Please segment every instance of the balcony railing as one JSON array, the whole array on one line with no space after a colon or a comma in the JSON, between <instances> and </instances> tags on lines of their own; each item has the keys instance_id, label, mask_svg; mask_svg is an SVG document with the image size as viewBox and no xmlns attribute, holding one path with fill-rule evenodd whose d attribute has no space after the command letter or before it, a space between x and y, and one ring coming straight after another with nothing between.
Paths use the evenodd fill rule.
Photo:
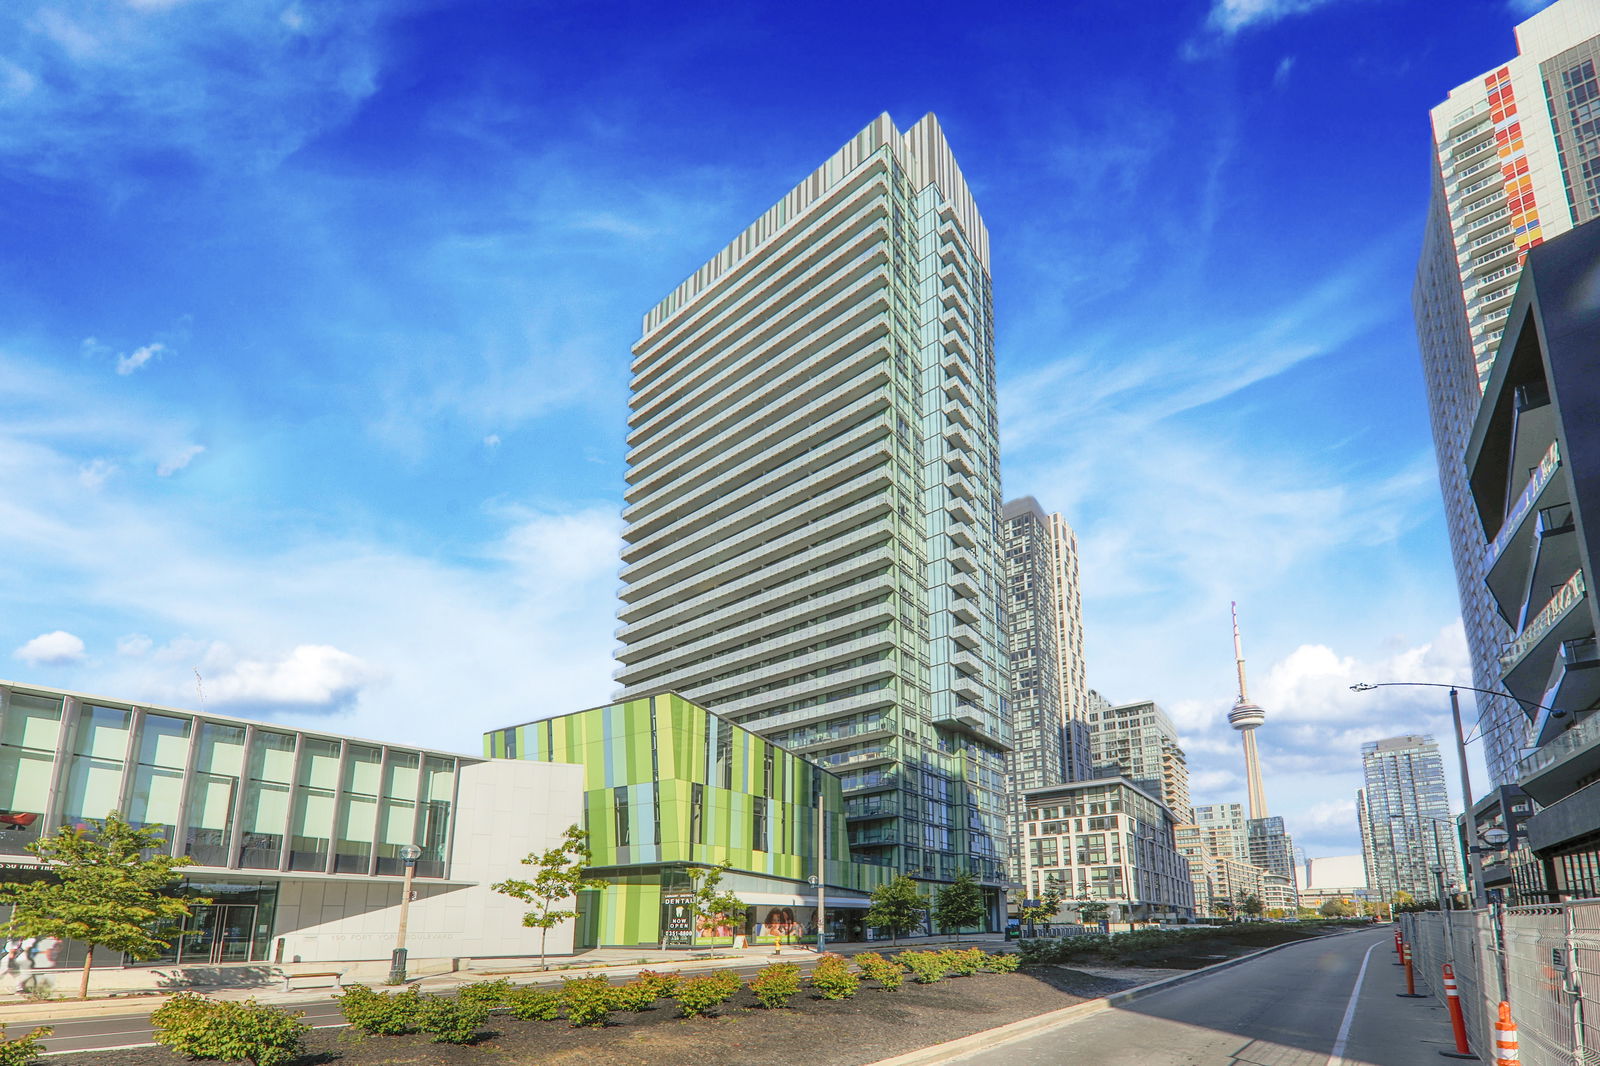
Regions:
<instances>
[{"instance_id":1,"label":"balcony railing","mask_svg":"<svg viewBox=\"0 0 1600 1066\"><path fill-rule=\"evenodd\" d=\"M1518 763L1517 772L1518 779L1525 779L1554 765L1571 755L1600 743L1600 713L1595 713L1577 723L1534 751Z\"/></svg>"},{"instance_id":2,"label":"balcony railing","mask_svg":"<svg viewBox=\"0 0 1600 1066\"><path fill-rule=\"evenodd\" d=\"M1560 465L1559 442L1553 441L1532 474L1522 493L1508 511L1505 520L1490 546L1488 554L1488 570L1492 567L1512 538L1535 501Z\"/></svg>"},{"instance_id":3,"label":"balcony railing","mask_svg":"<svg viewBox=\"0 0 1600 1066\"><path fill-rule=\"evenodd\" d=\"M1584 575L1581 569L1573 574L1554 594L1548 602L1515 640L1507 644L1499 658L1503 673L1509 673L1587 593Z\"/></svg>"}]
</instances>

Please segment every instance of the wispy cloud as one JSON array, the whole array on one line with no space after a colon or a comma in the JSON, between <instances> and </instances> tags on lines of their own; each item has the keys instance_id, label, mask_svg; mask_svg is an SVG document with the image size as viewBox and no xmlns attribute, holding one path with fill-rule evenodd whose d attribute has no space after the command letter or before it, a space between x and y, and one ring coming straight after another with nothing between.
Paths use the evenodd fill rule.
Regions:
<instances>
[{"instance_id":1,"label":"wispy cloud","mask_svg":"<svg viewBox=\"0 0 1600 1066\"><path fill-rule=\"evenodd\" d=\"M141 347L130 353L118 356L115 368L117 375L127 376L144 367L151 359L166 350L162 343L152 343Z\"/></svg>"},{"instance_id":2,"label":"wispy cloud","mask_svg":"<svg viewBox=\"0 0 1600 1066\"><path fill-rule=\"evenodd\" d=\"M1224 34L1231 35L1253 26L1270 24L1323 6L1333 0L1214 0L1207 22L1209 27Z\"/></svg>"},{"instance_id":3,"label":"wispy cloud","mask_svg":"<svg viewBox=\"0 0 1600 1066\"><path fill-rule=\"evenodd\" d=\"M158 463L156 473L161 477L168 477L185 468L198 456L207 450L204 446L196 444L188 444L169 454Z\"/></svg>"}]
</instances>

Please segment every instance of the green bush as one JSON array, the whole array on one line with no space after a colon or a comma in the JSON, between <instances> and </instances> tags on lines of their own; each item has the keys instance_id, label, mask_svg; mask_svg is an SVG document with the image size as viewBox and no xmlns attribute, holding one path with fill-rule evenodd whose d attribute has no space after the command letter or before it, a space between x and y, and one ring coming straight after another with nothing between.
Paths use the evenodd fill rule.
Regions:
<instances>
[{"instance_id":1,"label":"green bush","mask_svg":"<svg viewBox=\"0 0 1600 1066\"><path fill-rule=\"evenodd\" d=\"M509 980L503 978L494 980L482 981L465 985L459 988L457 995L461 1000L471 1003L477 1003L492 1008L505 1007L514 987Z\"/></svg>"},{"instance_id":2,"label":"green bush","mask_svg":"<svg viewBox=\"0 0 1600 1066\"><path fill-rule=\"evenodd\" d=\"M567 979L560 994L568 1021L574 1026L603 1026L613 1008L613 991L605 979L597 977Z\"/></svg>"},{"instance_id":3,"label":"green bush","mask_svg":"<svg viewBox=\"0 0 1600 1066\"><path fill-rule=\"evenodd\" d=\"M155 1041L189 1058L228 1062L248 1062L256 1066L278 1066L300 1055L308 1026L299 1021L303 1014L256 1003L254 999L243 1001L213 1001L192 993L179 993L151 1015Z\"/></svg>"},{"instance_id":4,"label":"green bush","mask_svg":"<svg viewBox=\"0 0 1600 1066\"><path fill-rule=\"evenodd\" d=\"M676 975L647 970L642 970L637 975L634 981L649 988L657 999L673 997L682 979Z\"/></svg>"},{"instance_id":5,"label":"green bush","mask_svg":"<svg viewBox=\"0 0 1600 1066\"><path fill-rule=\"evenodd\" d=\"M348 1023L360 1031L376 1035L396 1035L413 1031L417 1028L421 999L418 989L414 986L398 993L380 993L360 984L346 985L341 994L334 997Z\"/></svg>"},{"instance_id":6,"label":"green bush","mask_svg":"<svg viewBox=\"0 0 1600 1066\"><path fill-rule=\"evenodd\" d=\"M986 954L980 967L984 972L995 973L1011 973L1017 971L1022 961L1021 957L1017 954L1002 952Z\"/></svg>"},{"instance_id":7,"label":"green bush","mask_svg":"<svg viewBox=\"0 0 1600 1066\"><path fill-rule=\"evenodd\" d=\"M738 990L741 984L739 977L730 971L720 971L715 973L679 981L673 996L679 1005L682 1016L689 1017L707 1014L731 998Z\"/></svg>"},{"instance_id":8,"label":"green bush","mask_svg":"<svg viewBox=\"0 0 1600 1066\"><path fill-rule=\"evenodd\" d=\"M655 986L648 982L636 980L610 989L612 1009L620 1011L640 1012L652 1009L658 997Z\"/></svg>"},{"instance_id":9,"label":"green bush","mask_svg":"<svg viewBox=\"0 0 1600 1066\"><path fill-rule=\"evenodd\" d=\"M811 986L823 999L836 1000L853 997L858 992L859 976L853 972L843 957L829 953L822 956L811 975Z\"/></svg>"},{"instance_id":10,"label":"green bush","mask_svg":"<svg viewBox=\"0 0 1600 1066\"><path fill-rule=\"evenodd\" d=\"M962 977L972 976L981 970L986 953L980 948L960 949L945 949L939 953L945 961L947 971L951 976Z\"/></svg>"},{"instance_id":11,"label":"green bush","mask_svg":"<svg viewBox=\"0 0 1600 1066\"><path fill-rule=\"evenodd\" d=\"M855 962L860 970L867 978L877 981L884 990L895 991L901 986L906 968L896 961L888 959L876 952L867 952L855 955Z\"/></svg>"},{"instance_id":12,"label":"green bush","mask_svg":"<svg viewBox=\"0 0 1600 1066\"><path fill-rule=\"evenodd\" d=\"M783 1008L798 993L800 986L800 975L798 965L790 963L768 965L761 973L749 982L749 989L763 1008Z\"/></svg>"},{"instance_id":13,"label":"green bush","mask_svg":"<svg viewBox=\"0 0 1600 1066\"><path fill-rule=\"evenodd\" d=\"M915 982L922 984L930 984L941 980L948 971L948 962L941 951L906 951L898 955L898 961L909 969Z\"/></svg>"},{"instance_id":14,"label":"green bush","mask_svg":"<svg viewBox=\"0 0 1600 1066\"><path fill-rule=\"evenodd\" d=\"M538 1020L553 1021L561 1016L562 998L558 991L529 987L520 987L514 989L508 996L507 1005L512 1015L523 1020Z\"/></svg>"},{"instance_id":15,"label":"green bush","mask_svg":"<svg viewBox=\"0 0 1600 1066\"><path fill-rule=\"evenodd\" d=\"M492 1009L485 1003L434 996L420 997L416 1015L416 1029L432 1035L434 1042L465 1044L472 1042L481 1031Z\"/></svg>"},{"instance_id":16,"label":"green bush","mask_svg":"<svg viewBox=\"0 0 1600 1066\"><path fill-rule=\"evenodd\" d=\"M31 1066L42 1052L37 1045L38 1040L53 1034L53 1027L45 1026L36 1028L26 1035L11 1039L5 1037L6 1026L0 1022L0 1066Z\"/></svg>"}]
</instances>

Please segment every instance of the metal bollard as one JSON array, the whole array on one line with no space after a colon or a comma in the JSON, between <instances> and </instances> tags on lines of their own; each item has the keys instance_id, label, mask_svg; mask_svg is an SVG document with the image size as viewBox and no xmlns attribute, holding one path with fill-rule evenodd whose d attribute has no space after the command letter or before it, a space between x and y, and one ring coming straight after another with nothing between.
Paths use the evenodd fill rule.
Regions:
<instances>
[{"instance_id":1,"label":"metal bollard","mask_svg":"<svg viewBox=\"0 0 1600 1066\"><path fill-rule=\"evenodd\" d=\"M1441 1049L1439 1054L1449 1057L1475 1060L1479 1057L1470 1052L1464 1019L1459 999L1459 993L1452 965L1447 963L1442 966L1443 979L1446 996L1456 1047L1454 1051Z\"/></svg>"}]
</instances>

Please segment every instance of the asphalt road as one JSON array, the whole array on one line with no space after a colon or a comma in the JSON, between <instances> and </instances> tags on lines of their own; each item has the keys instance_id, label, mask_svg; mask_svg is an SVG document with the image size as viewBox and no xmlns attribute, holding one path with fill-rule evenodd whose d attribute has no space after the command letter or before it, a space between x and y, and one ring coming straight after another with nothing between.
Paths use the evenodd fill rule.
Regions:
<instances>
[{"instance_id":1,"label":"asphalt road","mask_svg":"<svg viewBox=\"0 0 1600 1066\"><path fill-rule=\"evenodd\" d=\"M951 1060L982 1066L1062 1066L1079 1063L1101 1066L1408 1066L1445 1061L1436 1052L1450 1046L1448 1015L1434 1000L1396 998L1404 989L1401 969L1393 965L1392 927L1380 926L1376 930L1303 942L1136 1001L1062 1024L1051 1030Z\"/></svg>"},{"instance_id":2,"label":"asphalt road","mask_svg":"<svg viewBox=\"0 0 1600 1066\"><path fill-rule=\"evenodd\" d=\"M145 1012L49 1021L55 1034L40 1043L46 1054L143 1046L153 1043L147 1009ZM273 999L273 1005L305 1012L304 1023L318 1028L344 1026L344 1019L329 990L323 997L291 1002ZM517 983L557 983L576 974L567 972L541 980L520 974L513 979ZM752 963L728 968L746 977L759 973L766 963ZM8 1023L13 1038L33 1028L32 1023L17 1020ZM808 973L814 964L814 960L802 964L802 971ZM709 971L709 967L685 971L686 975ZM612 983L620 983L629 978L616 975Z\"/></svg>"}]
</instances>

